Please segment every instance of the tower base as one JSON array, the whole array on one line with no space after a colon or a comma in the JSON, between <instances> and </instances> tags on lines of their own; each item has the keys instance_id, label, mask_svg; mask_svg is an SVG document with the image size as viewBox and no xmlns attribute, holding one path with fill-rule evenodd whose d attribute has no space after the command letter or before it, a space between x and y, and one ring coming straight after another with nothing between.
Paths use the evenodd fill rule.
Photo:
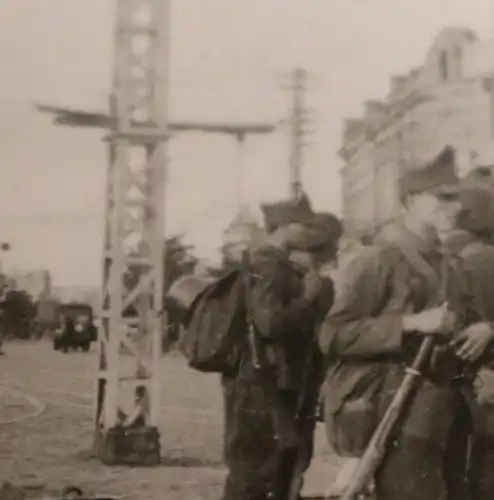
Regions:
<instances>
[{"instance_id":1,"label":"tower base","mask_svg":"<svg viewBox=\"0 0 494 500\"><path fill-rule=\"evenodd\" d=\"M96 452L104 464L111 465L153 466L158 464L161 459L160 435L157 427L146 427L134 429L116 426L101 434L97 438Z\"/></svg>"}]
</instances>

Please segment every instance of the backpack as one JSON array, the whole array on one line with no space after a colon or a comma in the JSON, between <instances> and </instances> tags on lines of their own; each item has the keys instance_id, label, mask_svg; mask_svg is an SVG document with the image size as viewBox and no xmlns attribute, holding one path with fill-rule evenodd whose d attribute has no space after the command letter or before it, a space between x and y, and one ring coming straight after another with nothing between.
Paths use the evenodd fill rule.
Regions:
<instances>
[{"instance_id":1,"label":"backpack","mask_svg":"<svg viewBox=\"0 0 494 500\"><path fill-rule=\"evenodd\" d=\"M240 351L243 341L246 337L245 288L244 272L240 269L236 269L209 285L194 301L190 308L185 330L179 343L179 349L186 358L190 367L199 371L226 374L234 374L240 362Z\"/></svg>"}]
</instances>

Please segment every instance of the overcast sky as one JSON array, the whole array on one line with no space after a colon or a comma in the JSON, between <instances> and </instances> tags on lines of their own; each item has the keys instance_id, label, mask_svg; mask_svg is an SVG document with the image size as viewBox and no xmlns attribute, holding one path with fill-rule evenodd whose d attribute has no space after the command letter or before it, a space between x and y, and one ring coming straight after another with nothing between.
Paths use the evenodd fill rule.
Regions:
<instances>
[{"instance_id":1,"label":"overcast sky","mask_svg":"<svg viewBox=\"0 0 494 500\"><path fill-rule=\"evenodd\" d=\"M342 118L360 113L363 99L384 96L388 89L390 75L420 64L435 36L444 27L453 25L474 28L484 38L494 32L494 2L483 0L172 0L172 40L171 113L175 119L277 121L286 117L289 95L280 89L281 75L299 64L314 74L310 104L315 108L312 140L304 172L304 183L317 208L339 211L338 149ZM34 101L93 108L105 105L110 81L114 0L1 0L0 5L0 174L0 240L10 240L13 250L3 259L6 270L48 268L53 272L56 284L99 285L104 183L106 158L101 132L82 129L66 129L52 125L49 117L33 111ZM185 134L172 140L168 190L167 233L186 232L188 240L196 244L198 256L214 257L222 230L235 213L235 142L228 138ZM288 193L286 129L272 137L247 140L245 196L252 206Z\"/></svg>"}]
</instances>

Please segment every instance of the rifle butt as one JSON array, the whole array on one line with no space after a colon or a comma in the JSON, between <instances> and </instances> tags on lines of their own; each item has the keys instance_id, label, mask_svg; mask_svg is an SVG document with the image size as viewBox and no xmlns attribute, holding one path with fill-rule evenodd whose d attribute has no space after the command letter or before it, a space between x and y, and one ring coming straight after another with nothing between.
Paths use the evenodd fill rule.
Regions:
<instances>
[{"instance_id":1,"label":"rifle butt","mask_svg":"<svg viewBox=\"0 0 494 500\"><path fill-rule=\"evenodd\" d=\"M368 455L360 460L353 477L352 477L339 498L339 500L362 500L368 497L368 488L369 484L373 478L377 465L376 466L378 460L377 453L373 453L372 457Z\"/></svg>"},{"instance_id":2,"label":"rifle butt","mask_svg":"<svg viewBox=\"0 0 494 500\"><path fill-rule=\"evenodd\" d=\"M394 396L360 460L355 472L340 498L340 500L360 500L366 497L365 491L368 485L373 479L374 475L384 456L390 435L400 417L403 408L410 396L415 386L416 379L421 376L421 370L430 357L434 344L434 339L431 337L426 337L423 341L411 367L406 369L406 374L400 386Z\"/></svg>"}]
</instances>

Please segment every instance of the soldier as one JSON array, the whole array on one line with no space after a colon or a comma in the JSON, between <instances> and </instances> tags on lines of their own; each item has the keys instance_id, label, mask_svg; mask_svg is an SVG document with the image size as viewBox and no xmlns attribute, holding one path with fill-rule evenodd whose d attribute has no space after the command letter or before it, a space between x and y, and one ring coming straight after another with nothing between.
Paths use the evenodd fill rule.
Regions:
<instances>
[{"instance_id":1,"label":"soldier","mask_svg":"<svg viewBox=\"0 0 494 500\"><path fill-rule=\"evenodd\" d=\"M149 398L147 389L144 385L140 385L135 388L134 399L134 405L132 411L128 414L121 409L118 409L119 425L128 429L138 429L147 427L149 422Z\"/></svg>"},{"instance_id":2,"label":"soldier","mask_svg":"<svg viewBox=\"0 0 494 500\"><path fill-rule=\"evenodd\" d=\"M457 312L461 323L462 329L452 343L459 358L466 362L466 376L460 379L462 393L465 398L465 413L457 420L450 447L465 458L464 450L458 448L458 443L465 440L471 430L470 460L468 476L472 500L486 500L494 498L494 408L492 399L494 395L493 379L494 357L492 351L494 343L494 307L491 300L494 294L494 195L475 181L478 173L474 171L465 181L466 188L461 195L462 208L456 229L445 242L448 251L449 277L447 291L449 301ZM464 475L463 460L456 461L459 478ZM461 499L461 488L455 487L452 491L451 499L456 498Z\"/></svg>"},{"instance_id":3,"label":"soldier","mask_svg":"<svg viewBox=\"0 0 494 500\"><path fill-rule=\"evenodd\" d=\"M342 228L337 218L329 214L312 214L306 198L293 205L282 204L263 207L268 233L268 241L252 255L251 268L254 278L250 296L250 312L257 339L255 351L260 355L261 367L256 369L251 349L245 351L239 373L232 377L223 376L225 400L225 460L229 470L223 500L245 500L286 499L294 470L303 475L311 459L315 421L313 417L318 396L321 357L317 350L315 329L332 305L333 289L331 280L321 278L317 271L319 265L334 258Z\"/></svg>"},{"instance_id":4,"label":"soldier","mask_svg":"<svg viewBox=\"0 0 494 500\"><path fill-rule=\"evenodd\" d=\"M337 286L335 304L320 330L320 346L331 364L327 370L324 388L325 423L329 441L339 455L357 457L361 455L404 375L403 365L412 361L423 336L432 335L440 342L452 331L451 315L443 303L441 278L442 256L439 252L441 236L452 229L460 208L458 201L459 187L453 164L454 154L448 148L437 162L423 169L408 171L400 181L403 216L401 221L383 231L374 245L365 249L347 265ZM447 380L432 372L423 377L401 423L394 431L388 452L383 459L375 477L376 496L380 500L447 500L447 485L444 477L443 454L456 411L458 398Z\"/></svg>"}]
</instances>

